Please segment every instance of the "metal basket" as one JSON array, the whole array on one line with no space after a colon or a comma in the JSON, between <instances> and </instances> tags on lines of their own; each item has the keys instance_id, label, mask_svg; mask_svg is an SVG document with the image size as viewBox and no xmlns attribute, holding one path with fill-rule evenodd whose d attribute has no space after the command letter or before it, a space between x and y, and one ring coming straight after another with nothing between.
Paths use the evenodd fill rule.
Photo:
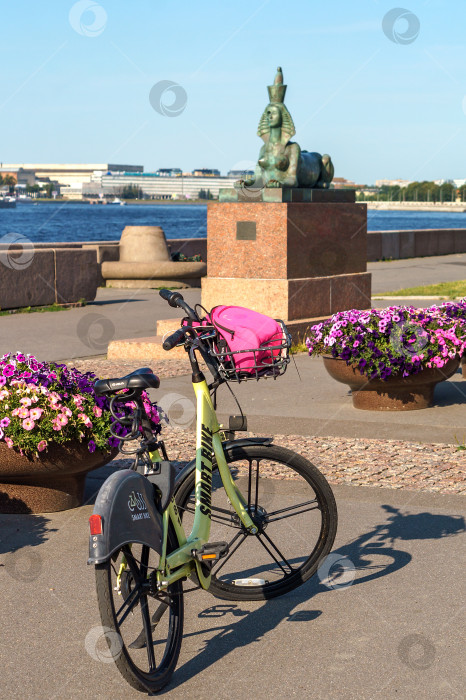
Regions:
<instances>
[{"instance_id":1,"label":"metal basket","mask_svg":"<svg viewBox=\"0 0 466 700\"><path fill-rule=\"evenodd\" d=\"M210 354L217 360L219 372L224 380L238 382L250 380L257 380L263 378L276 378L284 373L290 361L289 352L291 345L291 337L283 321L276 319L282 329L280 335L273 337L259 347L255 348L233 351L229 348L223 338L217 334L215 338L210 340ZM253 354L245 368L237 367L235 361L240 355Z\"/></svg>"}]
</instances>

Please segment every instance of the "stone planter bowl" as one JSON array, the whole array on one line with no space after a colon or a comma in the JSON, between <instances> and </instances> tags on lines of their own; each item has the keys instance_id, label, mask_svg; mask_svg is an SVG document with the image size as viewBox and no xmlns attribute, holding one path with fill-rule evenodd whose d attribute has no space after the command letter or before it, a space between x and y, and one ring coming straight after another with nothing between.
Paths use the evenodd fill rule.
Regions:
<instances>
[{"instance_id":1,"label":"stone planter bowl","mask_svg":"<svg viewBox=\"0 0 466 700\"><path fill-rule=\"evenodd\" d=\"M344 359L327 356L323 356L324 366L332 378L349 386L352 392L353 407L364 410L391 411L400 411L417 410L430 407L433 403L434 389L436 384L450 377L457 371L460 361L456 359L450 359L441 369L435 368L424 368L420 373L407 377L390 377L386 380L376 379L368 379L365 375L361 375L357 365L347 365Z\"/></svg>"},{"instance_id":2,"label":"stone planter bowl","mask_svg":"<svg viewBox=\"0 0 466 700\"><path fill-rule=\"evenodd\" d=\"M50 444L47 451L37 455L22 455L14 448L9 449L4 442L0 442L0 513L36 513L53 512L69 509L82 505L85 479L87 473L106 464L114 458L118 452L117 447L108 452L97 451L90 453L85 442L72 441L64 444Z\"/></svg>"}]
</instances>

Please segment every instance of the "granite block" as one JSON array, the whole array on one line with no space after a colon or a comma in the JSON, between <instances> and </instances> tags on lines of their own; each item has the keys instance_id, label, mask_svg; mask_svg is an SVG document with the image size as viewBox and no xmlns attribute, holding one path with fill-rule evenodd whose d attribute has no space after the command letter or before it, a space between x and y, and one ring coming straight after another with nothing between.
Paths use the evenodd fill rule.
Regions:
<instances>
[{"instance_id":1,"label":"granite block","mask_svg":"<svg viewBox=\"0 0 466 700\"><path fill-rule=\"evenodd\" d=\"M415 257L434 256L438 254L439 243L438 242L438 236L434 230L421 230L415 231Z\"/></svg>"},{"instance_id":2,"label":"granite block","mask_svg":"<svg viewBox=\"0 0 466 700\"><path fill-rule=\"evenodd\" d=\"M302 204L292 203L287 206L288 229L287 234L287 275L289 279L315 277L362 272L366 271L367 247L367 210L365 204L325 203Z\"/></svg>"},{"instance_id":3,"label":"granite block","mask_svg":"<svg viewBox=\"0 0 466 700\"><path fill-rule=\"evenodd\" d=\"M339 203L355 203L355 190L342 189L296 188L278 188L268 187L260 188L252 186L250 187L243 186L238 188L221 188L219 191L219 201L223 203L226 202L269 202L288 203L292 202Z\"/></svg>"},{"instance_id":4,"label":"granite block","mask_svg":"<svg viewBox=\"0 0 466 700\"><path fill-rule=\"evenodd\" d=\"M411 230L404 231L399 231L399 257L404 259L405 258L410 258L415 257L415 232Z\"/></svg>"},{"instance_id":5,"label":"granite block","mask_svg":"<svg viewBox=\"0 0 466 700\"><path fill-rule=\"evenodd\" d=\"M54 251L56 268L55 275L56 298L58 304L75 302L80 300L93 301L101 278L100 273L100 267L97 262L97 253L95 249L58 249Z\"/></svg>"},{"instance_id":6,"label":"granite block","mask_svg":"<svg viewBox=\"0 0 466 700\"><path fill-rule=\"evenodd\" d=\"M302 278L289 280L277 279L203 278L202 283L202 305L208 309L220 304L244 306L273 317L285 320L299 320L313 317L329 315L338 311L354 308L370 308L371 288L371 273L356 273L355 274L332 276L317 278Z\"/></svg>"},{"instance_id":7,"label":"granite block","mask_svg":"<svg viewBox=\"0 0 466 700\"><path fill-rule=\"evenodd\" d=\"M56 300L54 279L55 275L54 252L50 250L37 250L32 247L16 250L5 250L0 252L0 309L11 309L32 306L37 306L53 304Z\"/></svg>"},{"instance_id":8,"label":"granite block","mask_svg":"<svg viewBox=\"0 0 466 700\"><path fill-rule=\"evenodd\" d=\"M394 231L392 232L385 232L385 234L382 238L382 259L399 259L400 255L400 231Z\"/></svg>"},{"instance_id":9,"label":"granite block","mask_svg":"<svg viewBox=\"0 0 466 700\"><path fill-rule=\"evenodd\" d=\"M288 280L288 289L287 312L285 318L289 320L301 319L316 316L331 315L331 277L316 277L314 278Z\"/></svg>"},{"instance_id":10,"label":"granite block","mask_svg":"<svg viewBox=\"0 0 466 700\"><path fill-rule=\"evenodd\" d=\"M250 203L231 203L223 202L210 205L208 212L208 239L207 243L208 275L212 277L271 278L304 278L366 271L367 242L366 204L328 203ZM238 240L238 226L254 223L256 228L256 240Z\"/></svg>"},{"instance_id":11,"label":"granite block","mask_svg":"<svg viewBox=\"0 0 466 700\"><path fill-rule=\"evenodd\" d=\"M201 302L206 309L222 304L243 306L275 318L286 319L288 310L288 281L284 279L224 278L204 277L201 284L202 289Z\"/></svg>"},{"instance_id":12,"label":"granite block","mask_svg":"<svg viewBox=\"0 0 466 700\"><path fill-rule=\"evenodd\" d=\"M381 260L382 256L382 237L383 237L381 232L368 232L367 237L367 261L370 262Z\"/></svg>"},{"instance_id":13,"label":"granite block","mask_svg":"<svg viewBox=\"0 0 466 700\"><path fill-rule=\"evenodd\" d=\"M339 311L351 309L367 309L371 308L371 273L365 273L335 276L331 277L331 290L330 313L333 314Z\"/></svg>"},{"instance_id":14,"label":"granite block","mask_svg":"<svg viewBox=\"0 0 466 700\"><path fill-rule=\"evenodd\" d=\"M207 240L207 272L209 277L268 278L286 278L287 205L280 203L276 204L266 203L213 203L208 209L207 218L208 235ZM238 222L256 222L256 240L237 240L237 226Z\"/></svg>"},{"instance_id":15,"label":"granite block","mask_svg":"<svg viewBox=\"0 0 466 700\"><path fill-rule=\"evenodd\" d=\"M455 229L454 232L454 249L453 253L461 253L466 252L466 229Z\"/></svg>"},{"instance_id":16,"label":"granite block","mask_svg":"<svg viewBox=\"0 0 466 700\"><path fill-rule=\"evenodd\" d=\"M107 355L107 360L117 360L121 359L128 360L140 360L147 361L164 359L182 359L186 358L186 352L183 346L174 348L168 352L163 349L163 337L159 335L155 336L135 339L130 339L114 340L109 343Z\"/></svg>"},{"instance_id":17,"label":"granite block","mask_svg":"<svg viewBox=\"0 0 466 700\"><path fill-rule=\"evenodd\" d=\"M455 248L455 236L453 230L445 230L443 231L436 231L437 235L438 247L438 251L437 255L443 255L453 253Z\"/></svg>"}]
</instances>

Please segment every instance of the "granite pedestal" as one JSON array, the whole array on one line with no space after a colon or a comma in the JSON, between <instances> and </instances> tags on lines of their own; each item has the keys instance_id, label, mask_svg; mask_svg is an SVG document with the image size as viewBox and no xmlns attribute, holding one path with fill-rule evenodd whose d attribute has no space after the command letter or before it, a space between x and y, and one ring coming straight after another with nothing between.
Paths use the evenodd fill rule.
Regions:
<instances>
[{"instance_id":1,"label":"granite pedestal","mask_svg":"<svg viewBox=\"0 0 466 700\"><path fill-rule=\"evenodd\" d=\"M221 304L246 306L262 313L288 321L293 336L302 335L304 322L331 315L339 311L351 308L369 308L371 301L371 275L367 271L367 205L354 203L354 192L331 190L284 190L272 188L261 192L261 198L254 201L248 201L246 192L233 190L232 198L238 197L237 201L226 201L225 193L221 202L210 204L208 208L207 241L207 276L202 281L202 304L206 308Z\"/></svg>"}]
</instances>

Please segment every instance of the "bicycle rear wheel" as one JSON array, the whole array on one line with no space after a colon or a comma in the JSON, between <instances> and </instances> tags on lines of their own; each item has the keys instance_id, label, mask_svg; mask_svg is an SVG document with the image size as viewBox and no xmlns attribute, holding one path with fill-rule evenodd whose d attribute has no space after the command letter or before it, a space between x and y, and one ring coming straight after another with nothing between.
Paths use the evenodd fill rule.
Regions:
<instances>
[{"instance_id":1,"label":"bicycle rear wheel","mask_svg":"<svg viewBox=\"0 0 466 700\"><path fill-rule=\"evenodd\" d=\"M181 646L183 630L183 590L181 581L177 581L161 594L156 592L154 578L160 555L147 546L134 543L122 547L105 563L95 567L98 604L105 637L115 664L122 675L131 686L140 691L155 692L164 687L170 680L176 666ZM121 564L126 560L126 566L119 584L117 579ZM171 536L169 540L170 549L175 548Z\"/></svg>"},{"instance_id":2,"label":"bicycle rear wheel","mask_svg":"<svg viewBox=\"0 0 466 700\"><path fill-rule=\"evenodd\" d=\"M212 483L212 520L211 541L228 541L229 553L212 568L212 580L209 591L218 598L233 600L261 600L279 596L299 586L312 576L333 545L337 527L337 508L331 488L325 478L315 466L305 458L285 448L265 445L237 447L233 445L224 453L238 487L247 501L250 515L258 528L257 536L247 533L227 498L215 461ZM192 524L195 503L194 492L195 473L191 473L182 483L177 491L176 500L182 514L184 526L187 532Z\"/></svg>"}]
</instances>

